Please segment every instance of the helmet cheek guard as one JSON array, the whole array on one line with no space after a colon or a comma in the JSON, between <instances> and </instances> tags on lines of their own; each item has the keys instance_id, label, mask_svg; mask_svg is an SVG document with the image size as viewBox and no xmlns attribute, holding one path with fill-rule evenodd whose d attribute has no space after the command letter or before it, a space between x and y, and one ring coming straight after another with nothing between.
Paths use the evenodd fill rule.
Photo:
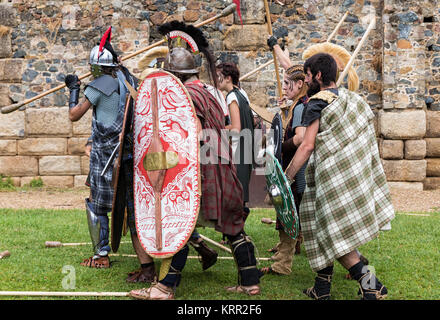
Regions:
<instances>
[{"instance_id":1,"label":"helmet cheek guard","mask_svg":"<svg viewBox=\"0 0 440 320\"><path fill-rule=\"evenodd\" d=\"M96 64L91 64L90 69L92 75L96 78L102 75L102 67L100 65Z\"/></svg>"}]
</instances>

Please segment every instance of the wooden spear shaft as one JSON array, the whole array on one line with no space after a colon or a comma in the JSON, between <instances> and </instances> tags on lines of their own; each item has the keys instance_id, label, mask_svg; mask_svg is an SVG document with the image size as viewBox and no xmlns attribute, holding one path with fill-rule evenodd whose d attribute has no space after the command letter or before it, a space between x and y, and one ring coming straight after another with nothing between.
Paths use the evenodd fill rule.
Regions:
<instances>
[{"instance_id":1,"label":"wooden spear shaft","mask_svg":"<svg viewBox=\"0 0 440 320\"><path fill-rule=\"evenodd\" d=\"M271 59L271 60L265 63L239 78L241 79L238 80L242 81L248 78L266 67L273 63L274 63L274 59ZM340 20L335 28L328 38L326 42L330 42L336 34L339 29L347 16L349 14L348 10ZM262 117L266 122L271 123L272 120L268 118L268 116L262 114L263 111L258 110L256 107L250 106L252 110Z\"/></svg>"},{"instance_id":2,"label":"wooden spear shaft","mask_svg":"<svg viewBox=\"0 0 440 320\"><path fill-rule=\"evenodd\" d=\"M376 18L373 14L369 25L367 29L357 47L353 53L343 72L339 77L336 85L340 87L341 84L348 72L361 48L368 37L369 34L375 25L376 21Z\"/></svg>"},{"instance_id":3,"label":"wooden spear shaft","mask_svg":"<svg viewBox=\"0 0 440 320\"><path fill-rule=\"evenodd\" d=\"M273 49L272 51L273 55L273 59L275 70L277 83L278 89L278 95L281 99L282 95L282 89L281 84L277 58L275 53ZM272 27L271 22L270 11L269 6L267 0L264 0L266 14L267 26L269 35L273 35Z\"/></svg>"},{"instance_id":4,"label":"wooden spear shaft","mask_svg":"<svg viewBox=\"0 0 440 320\"><path fill-rule=\"evenodd\" d=\"M60 85L56 87L42 93L36 96L21 102L17 103L1 108L1 113L5 114L10 113L22 107L23 106L33 102L45 96L55 92L65 87L66 87L65 83ZM196 28L203 26L212 22L222 17L227 16L234 12L236 9L236 4L232 4L227 7L219 14L206 20L194 25ZM133 53L128 55L121 58L122 61L124 61L142 53L154 47L161 45L165 43L165 39L163 39L150 45ZM85 79L91 75L91 72L86 73L86 74L79 76L79 80Z\"/></svg>"},{"instance_id":5,"label":"wooden spear shaft","mask_svg":"<svg viewBox=\"0 0 440 320\"><path fill-rule=\"evenodd\" d=\"M342 24L349 13L349 11L346 11L346 12L333 31L330 35L327 40L327 42L330 42L336 34Z\"/></svg>"},{"instance_id":6,"label":"wooden spear shaft","mask_svg":"<svg viewBox=\"0 0 440 320\"><path fill-rule=\"evenodd\" d=\"M274 62L274 59L271 59L271 60L265 63L253 70L246 74L239 78L241 79L238 80L242 81L248 78L259 71L263 69Z\"/></svg>"},{"instance_id":7,"label":"wooden spear shaft","mask_svg":"<svg viewBox=\"0 0 440 320\"><path fill-rule=\"evenodd\" d=\"M212 244L229 253L232 254L232 253L231 249L228 248L213 240L205 236L200 234L200 237L204 240Z\"/></svg>"},{"instance_id":8,"label":"wooden spear shaft","mask_svg":"<svg viewBox=\"0 0 440 320\"><path fill-rule=\"evenodd\" d=\"M256 73L261 70L273 63L274 63L274 59L272 59L258 67L257 68L242 76L241 76L239 80L242 81L248 78ZM334 30L333 31L330 35L327 40L327 42L330 42L336 34L339 29L347 16L349 13L349 11L347 11L338 23Z\"/></svg>"},{"instance_id":9,"label":"wooden spear shaft","mask_svg":"<svg viewBox=\"0 0 440 320\"><path fill-rule=\"evenodd\" d=\"M109 254L109 256L118 257L122 257L137 258L137 255L133 254ZM227 256L220 256L216 258L220 260L233 260L234 258L235 257ZM256 258L257 260L264 261L269 261L272 259L270 258ZM188 259L200 259L200 257L198 256L187 256Z\"/></svg>"},{"instance_id":10,"label":"wooden spear shaft","mask_svg":"<svg viewBox=\"0 0 440 320\"><path fill-rule=\"evenodd\" d=\"M91 242L73 243L64 243L57 241L46 241L45 243L45 247L49 248L52 247L73 246L89 245L93 244ZM131 243L131 241L122 241L121 244L126 244Z\"/></svg>"}]
</instances>

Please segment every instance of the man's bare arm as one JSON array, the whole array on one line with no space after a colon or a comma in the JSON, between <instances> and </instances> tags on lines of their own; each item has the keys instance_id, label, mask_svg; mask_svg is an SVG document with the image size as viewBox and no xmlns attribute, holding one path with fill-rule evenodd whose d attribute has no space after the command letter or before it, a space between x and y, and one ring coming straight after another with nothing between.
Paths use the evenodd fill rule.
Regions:
<instances>
[{"instance_id":1,"label":"man's bare arm","mask_svg":"<svg viewBox=\"0 0 440 320\"><path fill-rule=\"evenodd\" d=\"M82 117L92 105L88 99L87 98L83 98L81 102L80 102L75 106L69 109L69 119L73 122L80 120Z\"/></svg>"}]
</instances>

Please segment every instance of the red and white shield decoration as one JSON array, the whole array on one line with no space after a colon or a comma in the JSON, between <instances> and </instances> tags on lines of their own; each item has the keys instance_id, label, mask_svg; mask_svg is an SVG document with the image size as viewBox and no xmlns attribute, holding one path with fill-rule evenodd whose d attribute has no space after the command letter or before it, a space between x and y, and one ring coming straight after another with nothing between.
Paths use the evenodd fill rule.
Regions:
<instances>
[{"instance_id":1,"label":"red and white shield decoration","mask_svg":"<svg viewBox=\"0 0 440 320\"><path fill-rule=\"evenodd\" d=\"M134 110L134 202L137 232L141 245L150 256L158 258L166 258L172 256L180 250L187 242L196 225L200 204L201 183L200 179L199 154L199 144L197 130L197 117L191 100L183 84L173 75L160 69L149 74L140 85ZM144 166L144 158L154 153L171 152L178 155L178 164L172 168L156 170L147 170Z\"/></svg>"}]
</instances>

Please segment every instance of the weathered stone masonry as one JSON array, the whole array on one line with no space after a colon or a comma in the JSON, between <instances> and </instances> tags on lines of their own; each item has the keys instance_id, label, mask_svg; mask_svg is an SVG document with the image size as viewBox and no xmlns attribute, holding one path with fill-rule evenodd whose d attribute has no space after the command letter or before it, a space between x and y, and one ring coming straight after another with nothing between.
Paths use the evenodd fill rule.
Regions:
<instances>
[{"instance_id":1,"label":"weathered stone masonry","mask_svg":"<svg viewBox=\"0 0 440 320\"><path fill-rule=\"evenodd\" d=\"M293 63L301 63L302 52L311 44L325 41L345 12L351 12L332 41L353 52L368 25L367 14L374 13L378 21L355 62L361 83L359 92L371 106L376 116L376 126L380 152L390 185L418 189L440 188L440 1L366 0L284 0L270 3L273 29L276 35L289 37L288 47ZM47 1L0 0L0 107L18 102L59 85L68 73L85 74L88 70L88 53L109 25L113 26L112 44L120 51L128 54L160 39L155 26L174 19L196 24L216 14L232 1L185 0ZM88 170L88 159L84 153L84 145L91 128L91 112L78 122L72 124L68 118L68 90L61 90L10 114L0 114L0 174L11 176L16 185L25 185L38 176L49 186L83 186ZM243 20L243 27L235 13L203 28L218 59L238 62L243 75L272 58L266 47L267 30L263 0L241 0ZM277 94L273 65L242 82L254 105L274 108ZM125 62L126 66L136 74L141 73L136 67L141 55Z\"/></svg>"}]
</instances>

